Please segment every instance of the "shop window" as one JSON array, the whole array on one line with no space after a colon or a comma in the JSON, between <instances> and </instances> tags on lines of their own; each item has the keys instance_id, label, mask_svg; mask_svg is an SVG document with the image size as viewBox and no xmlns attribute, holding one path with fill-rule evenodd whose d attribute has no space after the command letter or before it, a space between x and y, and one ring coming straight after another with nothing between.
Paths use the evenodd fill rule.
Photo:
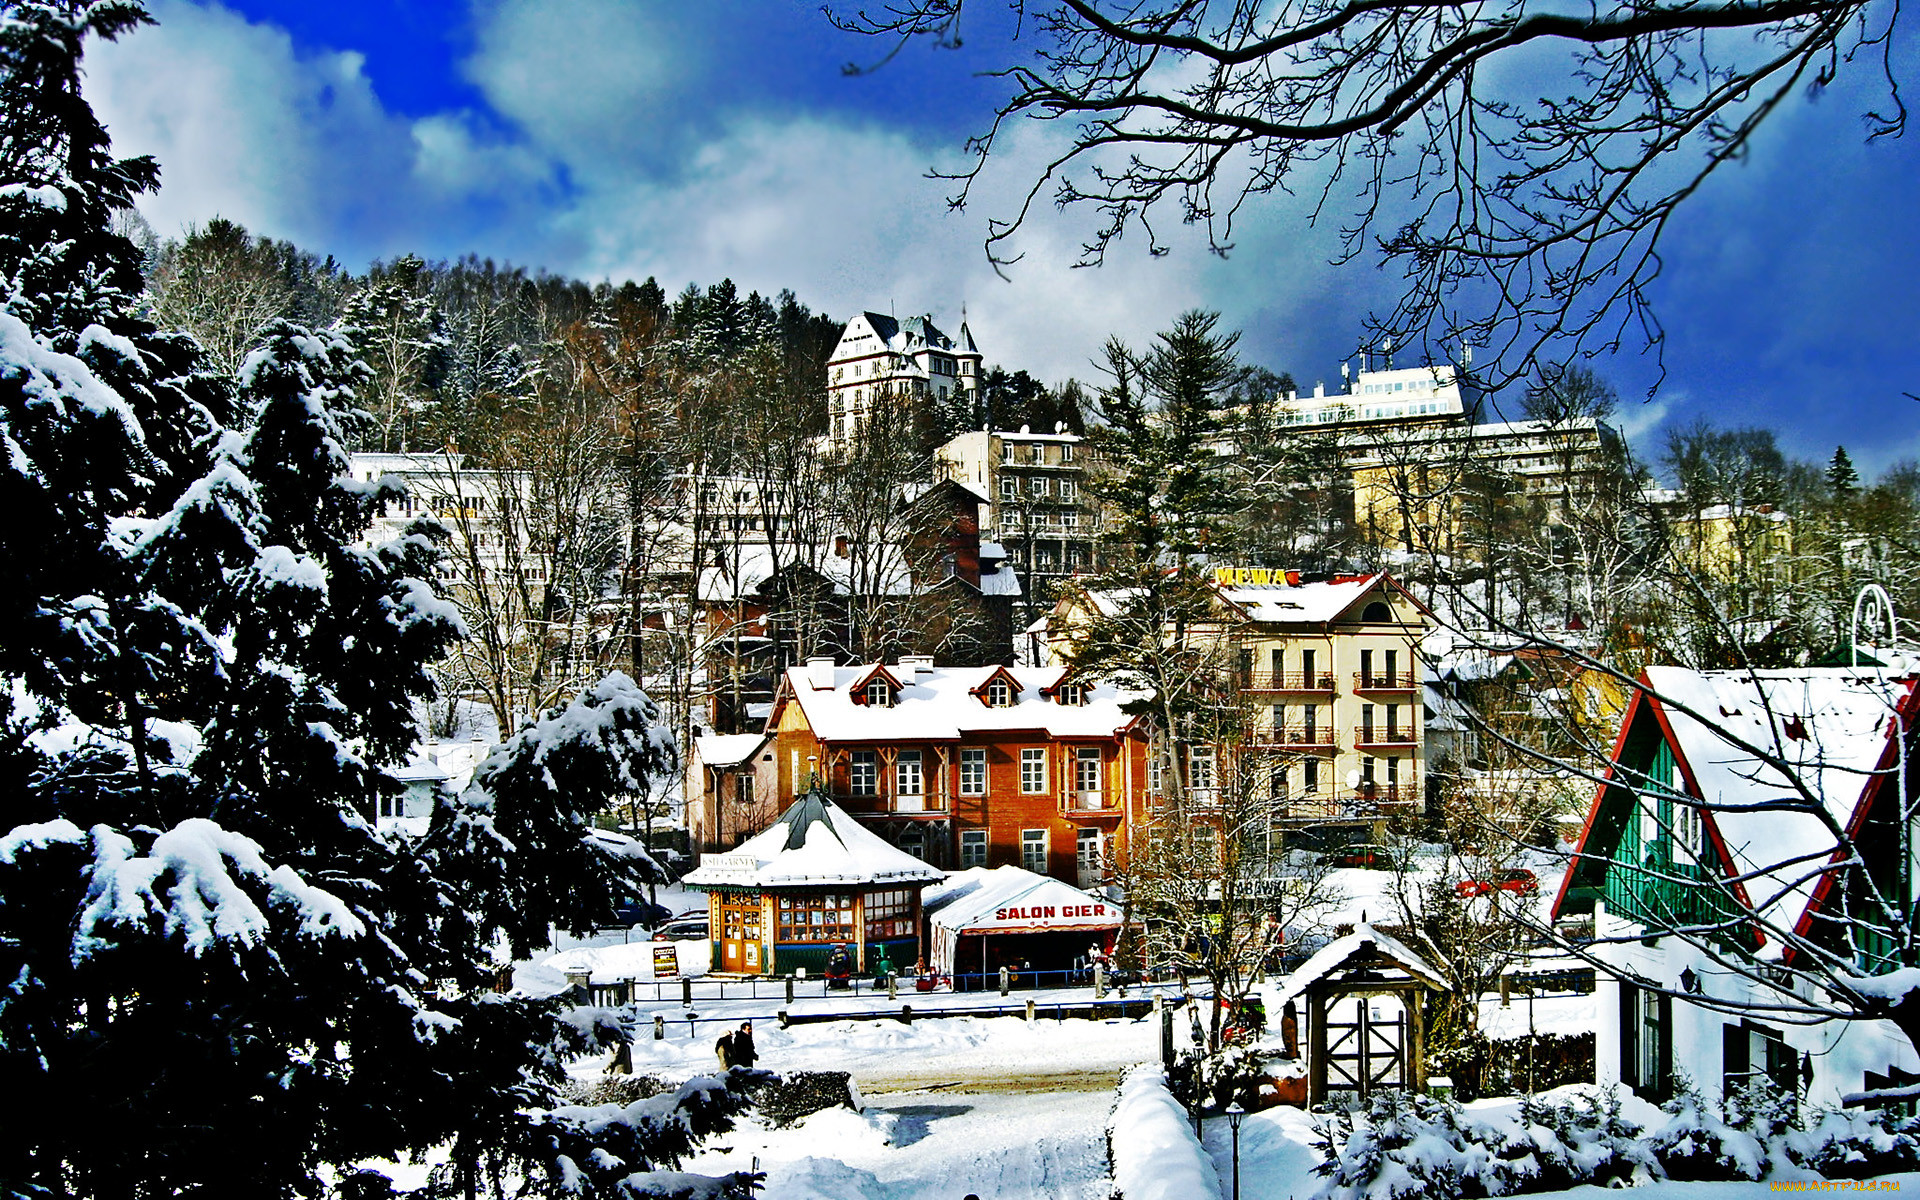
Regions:
<instances>
[{"instance_id":1,"label":"shop window","mask_svg":"<svg viewBox=\"0 0 1920 1200\"><path fill-rule=\"evenodd\" d=\"M851 943L854 939L853 897L842 893L805 896L778 896L776 917L780 943Z\"/></svg>"},{"instance_id":2,"label":"shop window","mask_svg":"<svg viewBox=\"0 0 1920 1200\"><path fill-rule=\"evenodd\" d=\"M906 889L891 889L867 893L864 899L864 911L868 942L914 936L913 893ZM903 842L903 850L914 851Z\"/></svg>"}]
</instances>

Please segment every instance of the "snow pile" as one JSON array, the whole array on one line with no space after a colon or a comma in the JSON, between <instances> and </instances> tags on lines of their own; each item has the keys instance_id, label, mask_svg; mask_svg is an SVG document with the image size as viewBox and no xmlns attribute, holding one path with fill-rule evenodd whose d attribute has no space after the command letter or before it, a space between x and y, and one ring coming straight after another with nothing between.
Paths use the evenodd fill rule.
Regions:
<instances>
[{"instance_id":1,"label":"snow pile","mask_svg":"<svg viewBox=\"0 0 1920 1200\"><path fill-rule=\"evenodd\" d=\"M1109 1130L1116 1193L1128 1200L1201 1200L1221 1197L1220 1182L1212 1161L1195 1137L1186 1111L1170 1092L1164 1075L1158 1066L1142 1065L1130 1071L1120 1087Z\"/></svg>"}]
</instances>

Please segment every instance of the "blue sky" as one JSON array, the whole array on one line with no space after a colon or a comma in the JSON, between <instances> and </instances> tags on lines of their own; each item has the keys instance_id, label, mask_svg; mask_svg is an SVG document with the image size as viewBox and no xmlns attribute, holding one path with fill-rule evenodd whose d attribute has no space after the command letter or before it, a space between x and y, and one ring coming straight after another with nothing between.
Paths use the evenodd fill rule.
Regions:
<instances>
[{"instance_id":1,"label":"blue sky","mask_svg":"<svg viewBox=\"0 0 1920 1200\"><path fill-rule=\"evenodd\" d=\"M1088 218L1045 214L1028 231L1010 281L996 279L979 248L988 214L1003 215L1060 131L1019 127L967 212L951 214L929 166L951 163L991 109L998 85L975 74L1014 52L1002 5L978 4L958 53L912 48L883 70L849 79L840 66L875 56L876 44L831 30L814 3L780 0L626 3L615 0L475 0L471 3L151 0L159 25L89 55L88 91L123 151L156 154L166 182L143 209L163 235L218 214L361 268L374 256L476 254L593 279L656 276L669 291L730 276L745 290L790 287L809 304L843 319L861 307L956 320L962 305L987 357L1051 380L1093 376L1088 362L1111 334L1140 344L1185 307L1215 308L1244 333L1243 357L1334 386L1367 310L1389 301L1393 283L1367 262L1333 270L1328 230L1307 228L1285 204L1256 205L1225 261L1185 237L1161 260L1128 243L1100 270L1071 269ZM1639 354L1596 364L1629 399L1619 418L1643 453L1655 453L1661 428L1696 418L1775 427L1791 452L1823 461L1840 442L1870 471L1920 451L1920 359L1920 135L1865 145L1858 114L1875 100L1870 70L1846 77L1817 103L1795 101L1742 165L1719 174L1670 229L1656 299L1668 332L1667 379L1651 402L1640 402L1655 373ZM1910 30L1896 50L1909 75L1920 62Z\"/></svg>"}]
</instances>

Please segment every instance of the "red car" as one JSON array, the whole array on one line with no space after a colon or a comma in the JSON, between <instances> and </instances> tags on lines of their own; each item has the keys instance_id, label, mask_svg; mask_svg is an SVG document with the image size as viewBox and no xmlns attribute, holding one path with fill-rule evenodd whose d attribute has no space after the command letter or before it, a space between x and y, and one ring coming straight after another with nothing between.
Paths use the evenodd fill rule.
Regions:
<instances>
[{"instance_id":1,"label":"red car","mask_svg":"<svg viewBox=\"0 0 1920 1200\"><path fill-rule=\"evenodd\" d=\"M1467 898L1487 895L1496 891L1503 891L1523 895L1535 894L1539 888L1537 877L1530 869L1510 869L1499 872L1497 878L1492 880L1465 880L1456 884L1456 893L1458 897Z\"/></svg>"}]
</instances>

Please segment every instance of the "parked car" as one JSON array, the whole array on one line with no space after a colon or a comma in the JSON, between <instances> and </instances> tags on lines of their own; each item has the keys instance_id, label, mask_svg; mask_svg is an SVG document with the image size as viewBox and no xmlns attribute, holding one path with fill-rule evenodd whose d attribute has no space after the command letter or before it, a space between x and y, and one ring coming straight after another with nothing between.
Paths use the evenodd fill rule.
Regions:
<instances>
[{"instance_id":1,"label":"parked car","mask_svg":"<svg viewBox=\"0 0 1920 1200\"><path fill-rule=\"evenodd\" d=\"M1391 870L1397 865L1388 847L1366 843L1356 843L1323 852L1319 857L1319 863L1336 867Z\"/></svg>"},{"instance_id":2,"label":"parked car","mask_svg":"<svg viewBox=\"0 0 1920 1200\"><path fill-rule=\"evenodd\" d=\"M1521 868L1500 871L1494 879L1464 880L1456 884L1456 893L1461 899L1487 895L1497 891L1503 891L1521 895L1532 895L1539 890L1538 878L1533 871Z\"/></svg>"},{"instance_id":3,"label":"parked car","mask_svg":"<svg viewBox=\"0 0 1920 1200\"><path fill-rule=\"evenodd\" d=\"M663 906L639 897L629 897L616 900L613 909L612 925L628 927L639 925L654 927L671 918L671 912Z\"/></svg>"},{"instance_id":4,"label":"parked car","mask_svg":"<svg viewBox=\"0 0 1920 1200\"><path fill-rule=\"evenodd\" d=\"M686 940L710 940L709 917L705 914L689 913L664 922L653 933L653 941Z\"/></svg>"}]
</instances>

